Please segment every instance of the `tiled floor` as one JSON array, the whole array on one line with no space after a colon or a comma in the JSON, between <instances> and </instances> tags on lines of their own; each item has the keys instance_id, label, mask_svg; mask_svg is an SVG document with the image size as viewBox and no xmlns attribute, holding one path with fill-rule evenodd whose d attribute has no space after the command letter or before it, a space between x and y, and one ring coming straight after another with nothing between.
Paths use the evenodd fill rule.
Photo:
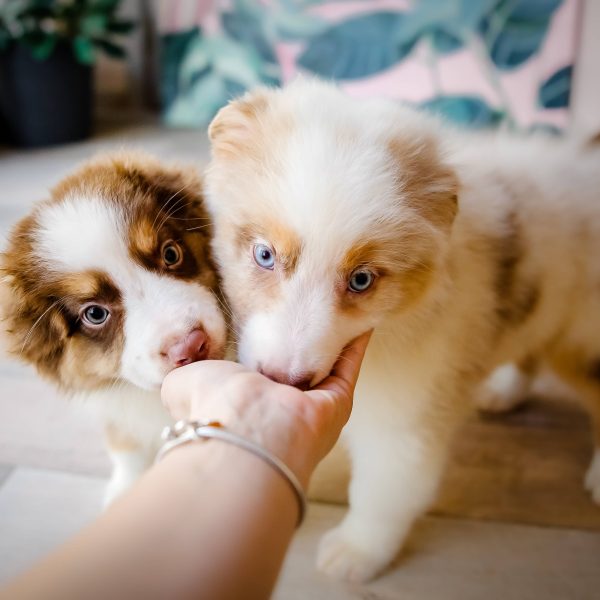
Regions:
<instances>
[{"instance_id":1,"label":"tiled floor","mask_svg":"<svg viewBox=\"0 0 600 600\"><path fill-rule=\"evenodd\" d=\"M342 517L343 507L314 504L290 552L276 595L279 600L328 599L468 599L537 600L600 598L600 528L596 510L580 491L580 480L587 458L586 431L581 416L534 409L514 419L472 422L472 446L457 449L457 467L450 471L436 515L422 520L399 560L385 576L365 587L350 587L328 581L314 570L314 555L318 537ZM98 425L84 411L58 396L52 388L38 379L32 371L0 358L0 582L28 566L98 514L103 485L109 470ZM106 132L91 142L50 150L25 153L0 152L0 236L4 235L12 222L25 213L32 202L45 196L45 190L78 162L104 148L124 145L141 147L162 157L203 161L206 156L206 139L201 133L181 131L165 132L154 126L145 126ZM490 462L500 475L491 478L485 460L472 457L474 444L488 444L493 437L499 446L487 451L496 458ZM540 476L549 462L560 467L552 472L567 474L560 480ZM535 453L522 440L540 439L542 451ZM531 485L521 485L531 473L538 475ZM501 511L493 500L502 497ZM474 480L485 482L476 491ZM552 526L533 526L537 521ZM483 522L466 516L488 519Z\"/></svg>"}]
</instances>

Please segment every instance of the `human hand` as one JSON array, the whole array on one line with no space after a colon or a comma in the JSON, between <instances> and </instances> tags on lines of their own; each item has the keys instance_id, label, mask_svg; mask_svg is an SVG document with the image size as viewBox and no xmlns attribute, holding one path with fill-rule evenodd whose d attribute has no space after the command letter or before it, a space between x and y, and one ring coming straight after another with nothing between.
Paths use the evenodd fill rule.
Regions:
<instances>
[{"instance_id":1,"label":"human hand","mask_svg":"<svg viewBox=\"0 0 600 600\"><path fill-rule=\"evenodd\" d=\"M220 421L232 431L256 442L283 460L305 485L317 464L332 449L351 413L353 394L360 368L370 337L370 331L359 337L346 347L327 378L310 390L303 392L293 387L271 381L264 376L237 363L226 361L201 361L177 369L168 374L163 383L162 390L163 403L175 419Z\"/></svg>"}]
</instances>

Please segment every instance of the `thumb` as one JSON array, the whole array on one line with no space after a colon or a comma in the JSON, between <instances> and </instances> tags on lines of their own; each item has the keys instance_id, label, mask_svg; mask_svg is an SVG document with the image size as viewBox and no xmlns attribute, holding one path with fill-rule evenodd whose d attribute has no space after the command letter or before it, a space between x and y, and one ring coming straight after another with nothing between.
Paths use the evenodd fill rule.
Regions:
<instances>
[{"instance_id":1,"label":"thumb","mask_svg":"<svg viewBox=\"0 0 600 600\"><path fill-rule=\"evenodd\" d=\"M344 423L348 420L352 407L353 395L359 375L361 365L372 333L372 329L355 338L344 350L334 365L330 375L314 388L305 393L317 401L333 403Z\"/></svg>"}]
</instances>

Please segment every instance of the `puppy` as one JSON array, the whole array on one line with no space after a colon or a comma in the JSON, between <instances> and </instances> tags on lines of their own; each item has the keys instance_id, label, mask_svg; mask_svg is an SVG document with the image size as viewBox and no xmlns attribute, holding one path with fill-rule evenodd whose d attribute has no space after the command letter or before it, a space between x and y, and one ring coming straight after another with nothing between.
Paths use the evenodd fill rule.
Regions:
<instances>
[{"instance_id":1,"label":"puppy","mask_svg":"<svg viewBox=\"0 0 600 600\"><path fill-rule=\"evenodd\" d=\"M513 138L500 134L459 132L418 111L386 101L359 101L348 98L330 84L300 80L283 90L257 90L222 109L210 126L213 156L206 178L207 203L216 227L213 246L234 315L241 361L277 381L303 386L313 385L326 375L345 344L369 328L375 330L363 365L352 417L344 433L353 464L349 512L340 526L325 535L318 554L319 568L337 577L361 582L376 575L395 557L416 518L426 510L435 497L453 433L471 409L473 391L496 366L540 356L577 388L593 419L596 452L585 482L595 501L600 502L600 261L600 151L548 138ZM493 385L522 394L527 384L517 367L509 367Z\"/></svg>"},{"instance_id":2,"label":"puppy","mask_svg":"<svg viewBox=\"0 0 600 600\"><path fill-rule=\"evenodd\" d=\"M115 467L106 494L107 503L124 490L153 461L162 427L171 422L160 401L160 384L170 369L198 360L223 357L226 340L226 324L219 306L218 283L209 248L210 224L203 203L200 181L193 171L162 166L152 158L140 154L122 153L92 161L56 186L49 199L36 205L14 228L1 259L0 307L9 350L58 385L62 390L93 407L105 423L107 443Z\"/></svg>"}]
</instances>

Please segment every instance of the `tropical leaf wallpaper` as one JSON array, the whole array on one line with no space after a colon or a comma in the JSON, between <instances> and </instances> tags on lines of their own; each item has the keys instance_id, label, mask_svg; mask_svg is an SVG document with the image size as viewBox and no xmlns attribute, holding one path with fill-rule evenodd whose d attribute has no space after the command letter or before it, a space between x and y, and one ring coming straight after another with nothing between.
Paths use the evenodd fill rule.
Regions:
<instances>
[{"instance_id":1,"label":"tropical leaf wallpaper","mask_svg":"<svg viewBox=\"0 0 600 600\"><path fill-rule=\"evenodd\" d=\"M476 127L504 126L513 129L545 128L559 131L568 124L568 110L581 0L172 0L160 2L161 48L161 81L165 120L173 126L206 126L219 108L242 91L260 84L280 85L301 73L339 81L341 86L355 96L384 96L416 104L442 114L462 125Z\"/></svg>"}]
</instances>

